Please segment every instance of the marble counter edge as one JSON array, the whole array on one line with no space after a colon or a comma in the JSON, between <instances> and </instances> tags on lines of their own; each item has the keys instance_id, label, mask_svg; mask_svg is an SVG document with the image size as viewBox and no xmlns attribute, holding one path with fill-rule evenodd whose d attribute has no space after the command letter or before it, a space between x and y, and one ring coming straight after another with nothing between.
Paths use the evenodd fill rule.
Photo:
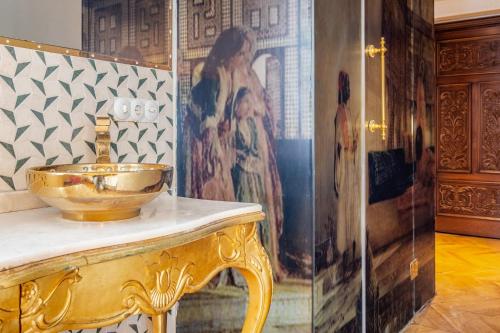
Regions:
<instances>
[{"instance_id":1,"label":"marble counter edge","mask_svg":"<svg viewBox=\"0 0 500 333\"><path fill-rule=\"evenodd\" d=\"M261 206L257 204L252 204L221 202L182 198L172 198L171 200L179 199L185 202L191 200L195 203L202 203L207 205L218 204L231 206L234 208L221 211L217 213L208 215L204 218L195 219L188 229L171 229L168 234L159 234L160 230L156 229L150 232L144 232L133 237L118 237L111 240L105 245L87 242L75 245L68 249L61 248L49 254L43 253L22 258L12 258L12 260L2 260L0 253L0 287L7 287L31 279L49 274L53 271L70 267L86 265L115 259L135 254L139 254L156 249L174 247L209 235L214 232L233 225L261 221L264 217ZM21 214L25 211L8 214Z\"/></svg>"}]
</instances>

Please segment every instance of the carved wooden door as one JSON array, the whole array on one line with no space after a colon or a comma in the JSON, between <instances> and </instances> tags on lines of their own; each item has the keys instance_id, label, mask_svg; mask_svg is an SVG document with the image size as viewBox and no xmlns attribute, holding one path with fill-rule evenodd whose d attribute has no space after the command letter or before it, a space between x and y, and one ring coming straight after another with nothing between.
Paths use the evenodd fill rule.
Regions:
<instances>
[{"instance_id":1,"label":"carved wooden door","mask_svg":"<svg viewBox=\"0 0 500 333\"><path fill-rule=\"evenodd\" d=\"M440 231L472 235L500 238L500 17L437 25L437 71L438 79L437 94L438 98L437 127L437 169L438 173L437 196L437 214L436 229Z\"/></svg>"}]
</instances>

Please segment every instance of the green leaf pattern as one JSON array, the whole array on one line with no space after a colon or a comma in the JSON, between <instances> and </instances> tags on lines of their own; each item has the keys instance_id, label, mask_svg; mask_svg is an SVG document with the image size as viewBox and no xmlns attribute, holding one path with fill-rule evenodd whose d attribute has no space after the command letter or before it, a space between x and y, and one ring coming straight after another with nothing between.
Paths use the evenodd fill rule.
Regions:
<instances>
[{"instance_id":1,"label":"green leaf pattern","mask_svg":"<svg viewBox=\"0 0 500 333\"><path fill-rule=\"evenodd\" d=\"M15 47L0 45L0 87L2 94L0 101L0 121L2 128L0 137L0 192L26 189L25 176L26 169L34 166L70 163L86 163L95 161L95 117L112 113L114 98L121 96L149 99L157 99L161 107L160 122L156 124L144 123L139 124L113 121L110 128L111 140L111 159L116 162L173 163L173 143L174 138L172 93L173 79L167 71L63 55L51 54L37 50L19 49Z\"/></svg>"}]
</instances>

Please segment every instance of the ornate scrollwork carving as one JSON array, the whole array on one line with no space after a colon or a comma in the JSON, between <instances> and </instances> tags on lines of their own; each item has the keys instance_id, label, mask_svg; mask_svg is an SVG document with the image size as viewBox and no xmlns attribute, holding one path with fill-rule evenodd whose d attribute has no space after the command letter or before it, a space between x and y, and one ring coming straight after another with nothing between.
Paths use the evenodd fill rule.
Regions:
<instances>
[{"instance_id":1,"label":"ornate scrollwork carving","mask_svg":"<svg viewBox=\"0 0 500 333\"><path fill-rule=\"evenodd\" d=\"M264 248L259 241L257 233L254 233L251 239L250 244L254 249L254 251L248 251L252 253L249 256L248 263L254 267L260 274L265 270L272 272L271 264L268 256ZM265 267L261 266L265 264Z\"/></svg>"},{"instance_id":2,"label":"ornate scrollwork carving","mask_svg":"<svg viewBox=\"0 0 500 333\"><path fill-rule=\"evenodd\" d=\"M471 216L476 216L500 219L500 186L483 184L479 185L462 185L445 183L447 184L439 184L438 195L438 205L440 214L447 214Z\"/></svg>"},{"instance_id":3,"label":"ornate scrollwork carving","mask_svg":"<svg viewBox=\"0 0 500 333\"><path fill-rule=\"evenodd\" d=\"M235 235L230 235L225 231L217 232L217 236L218 252L219 258L225 263L232 263L240 260L244 261L245 259L244 246L246 242L246 226L242 225L237 228Z\"/></svg>"},{"instance_id":4,"label":"ornate scrollwork carving","mask_svg":"<svg viewBox=\"0 0 500 333\"><path fill-rule=\"evenodd\" d=\"M271 265L267 254L260 242L257 232L257 224L250 225L252 226L244 225L238 226L236 232L227 233L227 231L222 231L217 233L218 247L218 252L220 260L224 263L255 270L258 274L262 274L265 272L272 272Z\"/></svg>"},{"instance_id":5,"label":"ornate scrollwork carving","mask_svg":"<svg viewBox=\"0 0 500 333\"><path fill-rule=\"evenodd\" d=\"M479 157L480 169L483 171L489 171L500 172L500 83L492 83L490 84L481 84L481 102L480 121L481 125L480 138L480 159Z\"/></svg>"},{"instance_id":6,"label":"ornate scrollwork carving","mask_svg":"<svg viewBox=\"0 0 500 333\"><path fill-rule=\"evenodd\" d=\"M469 128L470 130L469 117L470 112L469 107L470 90L468 85L455 85L451 86L443 86L439 87L439 113L438 130L439 136L438 140L439 158L438 164L440 170L453 170L468 171L470 166Z\"/></svg>"},{"instance_id":7,"label":"ornate scrollwork carving","mask_svg":"<svg viewBox=\"0 0 500 333\"><path fill-rule=\"evenodd\" d=\"M72 301L73 295L70 287L81 280L78 268L74 268L65 274L51 287L47 293L42 293L40 287L37 282L32 281L22 284L21 289L21 317L23 321L28 322L28 329L22 331L27 333L32 332L44 331L56 327L63 320L69 309ZM61 299L60 295L55 296L57 292L62 290L65 291L65 297ZM51 313L50 318L46 312L50 307ZM55 309L57 310L55 315L52 315Z\"/></svg>"},{"instance_id":8,"label":"ornate scrollwork carving","mask_svg":"<svg viewBox=\"0 0 500 333\"><path fill-rule=\"evenodd\" d=\"M488 38L487 39L462 41L447 41L439 43L438 60L438 69L439 75L480 73L500 69L500 40Z\"/></svg>"},{"instance_id":9,"label":"ornate scrollwork carving","mask_svg":"<svg viewBox=\"0 0 500 333\"><path fill-rule=\"evenodd\" d=\"M189 287L193 279L192 275L189 273L189 269L195 264L187 262L183 267L179 267L177 258L170 255L168 252L164 251L157 262L147 267L148 281L144 284L136 280L131 280L124 283L121 290L130 293L124 300L124 305L132 313L138 311L149 313L163 313L170 309L182 295L187 287Z\"/></svg>"}]
</instances>

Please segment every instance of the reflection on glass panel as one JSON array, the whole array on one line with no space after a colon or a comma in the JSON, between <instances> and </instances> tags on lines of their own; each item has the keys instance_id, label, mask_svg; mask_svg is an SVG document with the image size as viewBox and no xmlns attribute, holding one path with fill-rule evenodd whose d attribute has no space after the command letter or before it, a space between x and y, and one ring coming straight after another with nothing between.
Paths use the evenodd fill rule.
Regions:
<instances>
[{"instance_id":1,"label":"reflection on glass panel","mask_svg":"<svg viewBox=\"0 0 500 333\"><path fill-rule=\"evenodd\" d=\"M169 64L171 59L171 44L170 11L171 7L170 0L84 0L82 11L83 16L82 29L82 50L90 52L96 52L104 55L158 64Z\"/></svg>"}]
</instances>

